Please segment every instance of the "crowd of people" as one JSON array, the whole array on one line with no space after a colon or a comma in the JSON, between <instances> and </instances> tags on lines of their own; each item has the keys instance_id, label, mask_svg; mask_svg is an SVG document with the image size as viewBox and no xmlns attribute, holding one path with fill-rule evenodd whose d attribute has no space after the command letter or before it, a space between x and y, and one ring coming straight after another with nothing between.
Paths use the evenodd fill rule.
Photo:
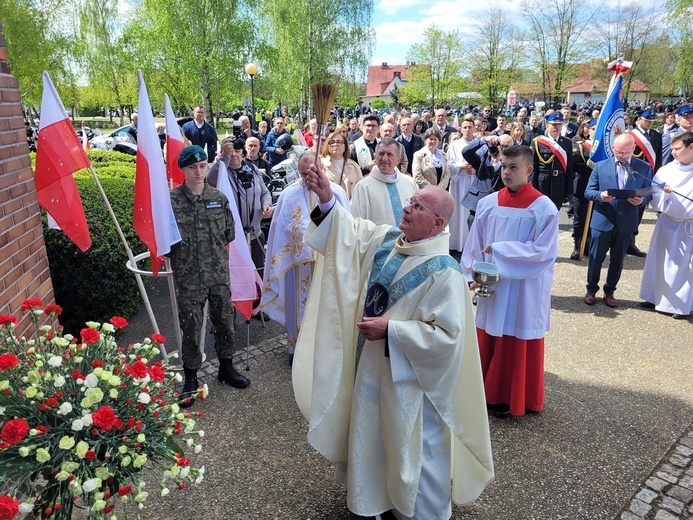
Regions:
<instances>
[{"instance_id":1,"label":"crowd of people","mask_svg":"<svg viewBox=\"0 0 693 520\"><path fill-rule=\"evenodd\" d=\"M219 380L241 389L251 383L232 366L233 325L228 306L228 243L233 240L225 196L213 187L227 174L254 262L264 281L257 311L286 325L296 401L309 422L308 441L336 467L336 477L346 485L348 508L360 515L402 519L451 517L451 504L473 501L493 478L487 411L501 416L542 412L544 401L544 337L549 327L553 274L558 252L559 213L565 206L573 220L575 248L569 258L580 262L583 244L588 246L585 305L595 305L601 287L606 306L617 308L616 291L626 254L646 257L640 294L643 306L684 319L693 311L693 104L683 104L655 131L656 111L641 110L629 131L616 137L611 148L614 157L593 164L589 159L597 122L566 107L539 116L520 109L513 122L487 107L452 124L445 108L417 115L404 111L381 118L370 112L335 126L323 137L309 124L303 137L310 146L298 159L299 180L283 191L274 209L260 171L285 160L292 139L280 114L264 137L245 120L242 136L225 137L215 158L202 108L183 131L193 143L178 158L187 180L171 194L183 241L172 253L184 332L183 353L185 380L181 404L189 406L196 396L201 305L210 300L220 362ZM633 241L648 203L659 213L647 255ZM489 297L481 293L473 305L472 292L480 292L475 276L478 261L493 265L500 278ZM258 223L273 217L266 245ZM607 252L610 257L605 283L600 287L600 274Z\"/></svg>"}]
</instances>

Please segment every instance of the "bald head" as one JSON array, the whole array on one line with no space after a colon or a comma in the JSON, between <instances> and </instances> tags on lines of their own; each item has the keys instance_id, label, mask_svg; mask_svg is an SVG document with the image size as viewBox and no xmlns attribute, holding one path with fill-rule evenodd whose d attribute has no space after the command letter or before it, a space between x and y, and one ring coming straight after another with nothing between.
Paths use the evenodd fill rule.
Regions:
<instances>
[{"instance_id":1,"label":"bald head","mask_svg":"<svg viewBox=\"0 0 693 520\"><path fill-rule=\"evenodd\" d=\"M514 143L513 139L510 135L506 134L504 134L500 136L499 141L500 145L505 147L514 145Z\"/></svg>"},{"instance_id":2,"label":"bald head","mask_svg":"<svg viewBox=\"0 0 693 520\"><path fill-rule=\"evenodd\" d=\"M635 150L635 142L633 138L630 134L620 134L615 139L612 148L616 161L623 162L629 162Z\"/></svg>"},{"instance_id":3,"label":"bald head","mask_svg":"<svg viewBox=\"0 0 693 520\"><path fill-rule=\"evenodd\" d=\"M427 207L428 207L438 216L442 217L444 220L443 229L449 223L454 213L456 206L455 200L451 194L445 190L437 186L427 185L418 192L424 200Z\"/></svg>"}]
</instances>

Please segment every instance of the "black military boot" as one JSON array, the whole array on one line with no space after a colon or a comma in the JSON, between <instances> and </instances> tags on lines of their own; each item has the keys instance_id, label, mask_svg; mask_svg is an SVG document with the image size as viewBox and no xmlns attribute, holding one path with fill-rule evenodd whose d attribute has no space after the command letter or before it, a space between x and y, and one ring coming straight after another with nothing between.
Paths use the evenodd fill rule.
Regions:
<instances>
[{"instance_id":1,"label":"black military boot","mask_svg":"<svg viewBox=\"0 0 693 520\"><path fill-rule=\"evenodd\" d=\"M579 259L579 254L581 243L581 238L575 237L574 241L575 245L573 250L570 256L570 260L578 261Z\"/></svg>"},{"instance_id":2,"label":"black military boot","mask_svg":"<svg viewBox=\"0 0 693 520\"><path fill-rule=\"evenodd\" d=\"M238 372L236 370L233 366L231 359L223 359L219 358L220 366L218 376L218 381L228 384L236 388L247 388L250 384L250 380L246 377Z\"/></svg>"},{"instance_id":3,"label":"black military boot","mask_svg":"<svg viewBox=\"0 0 693 520\"><path fill-rule=\"evenodd\" d=\"M179 406L182 408L188 408L194 404L197 391L199 387L199 382L197 376L197 370L189 369L184 367L184 384L183 389L179 397Z\"/></svg>"}]
</instances>

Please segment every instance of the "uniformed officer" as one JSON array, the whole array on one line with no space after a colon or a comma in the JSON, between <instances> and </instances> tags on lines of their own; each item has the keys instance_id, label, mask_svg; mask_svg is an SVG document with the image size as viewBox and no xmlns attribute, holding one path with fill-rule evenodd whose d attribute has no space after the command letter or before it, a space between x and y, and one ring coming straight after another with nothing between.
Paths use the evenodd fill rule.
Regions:
<instances>
[{"instance_id":1,"label":"uniformed officer","mask_svg":"<svg viewBox=\"0 0 693 520\"><path fill-rule=\"evenodd\" d=\"M535 137L532 142L534 158L534 173L532 177L532 183L535 188L551 199L559 210L563 202L571 199L573 191L573 157L571 140L560 135L563 123L563 115L559 112L554 112L546 117L547 129L547 135Z\"/></svg>"},{"instance_id":2,"label":"uniformed officer","mask_svg":"<svg viewBox=\"0 0 693 520\"><path fill-rule=\"evenodd\" d=\"M171 247L170 256L175 283L182 335L182 353L185 381L179 404L184 408L192 405L198 386L197 372L202 362L202 356L199 350L199 339L203 324L203 312L205 301L209 301L210 316L215 329L215 348L220 364L217 380L238 388L244 388L250 385L249 379L237 372L232 365L234 342L233 305L231 300L230 285L228 245L235 237L234 222L229 209L229 202L225 195L208 184L206 180L208 166L207 155L201 147L194 145L183 148L178 159L178 164L185 174L185 182L170 192L172 208L183 240Z\"/></svg>"},{"instance_id":3,"label":"uniformed officer","mask_svg":"<svg viewBox=\"0 0 693 520\"><path fill-rule=\"evenodd\" d=\"M572 150L574 174L572 204L572 208L574 249L570 256L570 260L579 260L579 254L583 233L586 232L589 240L589 229L585 230L585 225L588 203L584 197L584 193L592 171L589 160L597 122L595 118L588 122L590 126L589 133L589 139L585 139L580 131L572 140L573 146ZM589 241L585 246L589 249Z\"/></svg>"},{"instance_id":4,"label":"uniformed officer","mask_svg":"<svg viewBox=\"0 0 693 520\"><path fill-rule=\"evenodd\" d=\"M670 144L672 138L685 131L693 131L693 103L688 103L680 106L675 112L676 124L668 132L664 133L662 137L663 145L663 159L662 164L664 165L673 160Z\"/></svg>"}]
</instances>

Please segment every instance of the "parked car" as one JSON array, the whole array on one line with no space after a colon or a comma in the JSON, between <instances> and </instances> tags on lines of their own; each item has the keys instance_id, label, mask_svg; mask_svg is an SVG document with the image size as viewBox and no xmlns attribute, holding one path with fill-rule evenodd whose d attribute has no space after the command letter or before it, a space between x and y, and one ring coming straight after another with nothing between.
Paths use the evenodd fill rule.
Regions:
<instances>
[{"instance_id":1,"label":"parked car","mask_svg":"<svg viewBox=\"0 0 693 520\"><path fill-rule=\"evenodd\" d=\"M125 125L105 135L95 135L90 141L92 149L107 150L117 151L131 155L136 155L137 150L137 146L133 138L128 131L131 125Z\"/></svg>"}]
</instances>

